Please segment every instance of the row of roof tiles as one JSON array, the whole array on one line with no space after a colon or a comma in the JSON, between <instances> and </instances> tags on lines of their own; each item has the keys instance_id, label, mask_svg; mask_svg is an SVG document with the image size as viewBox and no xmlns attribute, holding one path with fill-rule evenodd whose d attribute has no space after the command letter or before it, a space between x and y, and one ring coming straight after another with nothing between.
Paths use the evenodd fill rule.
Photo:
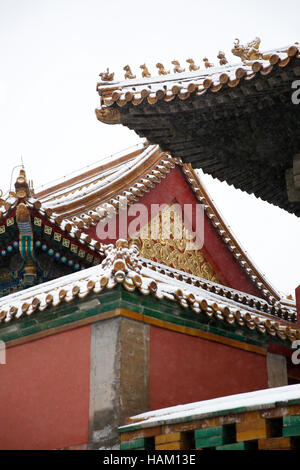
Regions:
<instances>
[{"instance_id":1,"label":"row of roof tiles","mask_svg":"<svg viewBox=\"0 0 300 470\"><path fill-rule=\"evenodd\" d=\"M114 81L110 82L100 81L97 85L97 90L101 98L101 106L105 108L116 104L120 107L126 106L127 102L137 106L146 101L152 105L161 100L168 102L172 101L177 97L181 100L185 100L192 95L196 95L201 96L209 90L214 93L220 91L223 87L235 88L242 80L249 81L258 76L268 76L276 67L282 69L286 67L293 58L300 59L300 48L298 42L288 47L272 50L261 54L262 58L251 62L246 61L241 64L230 65L226 64L220 67L210 68L205 71L184 72L171 75L145 78L141 79L131 79L123 81ZM101 108L96 111L98 119L102 120Z\"/></svg>"},{"instance_id":2,"label":"row of roof tiles","mask_svg":"<svg viewBox=\"0 0 300 470\"><path fill-rule=\"evenodd\" d=\"M292 302L285 305L278 301L272 305L265 300L262 299L253 295L248 294L205 279L202 279L194 275L180 271L145 258L141 258L142 266L147 269L156 272L157 274L150 273L152 277L161 274L170 277L176 284L176 279L179 283L186 283L192 288L194 287L203 289L213 296L215 294L224 298L224 302L230 303L232 301L242 305L244 309L250 308L253 311L272 317L276 316L288 321L295 321L297 317L297 314L295 306Z\"/></svg>"},{"instance_id":3,"label":"row of roof tiles","mask_svg":"<svg viewBox=\"0 0 300 470\"><path fill-rule=\"evenodd\" d=\"M134 244L129 248L127 240L118 240L116 246L108 245L105 251L106 257L100 265L86 270L80 273L75 273L43 284L9 296L0 300L0 321L7 323L15 318L19 318L25 315L31 315L35 312L44 310L51 305L55 306L64 301L69 302L77 298L83 298L93 292L99 293L106 288L112 288L121 283L130 292L137 289L144 295L150 294L159 299L166 299L175 301L184 308L189 308L196 314L204 313L208 319L211 318L232 324L285 340L293 341L300 338L300 330L293 328L291 324L275 321L261 314L257 314L255 310L249 307L245 308L233 300L230 305L221 297L215 294L211 295L200 287L196 289L183 282L181 290L177 285L170 281L170 277L161 275L155 279L151 271L143 268L142 262L138 255L138 249Z\"/></svg>"}]
</instances>

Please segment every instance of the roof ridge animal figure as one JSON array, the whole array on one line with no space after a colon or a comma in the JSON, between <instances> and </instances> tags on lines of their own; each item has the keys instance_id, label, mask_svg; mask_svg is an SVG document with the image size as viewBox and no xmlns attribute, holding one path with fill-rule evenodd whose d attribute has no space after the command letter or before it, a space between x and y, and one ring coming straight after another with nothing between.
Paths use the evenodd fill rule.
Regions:
<instances>
[{"instance_id":1,"label":"roof ridge animal figure","mask_svg":"<svg viewBox=\"0 0 300 470\"><path fill-rule=\"evenodd\" d=\"M214 64L209 62L208 58L204 57L206 58L203 58L203 62L204 62L206 68L209 68L214 67Z\"/></svg>"},{"instance_id":2,"label":"roof ridge animal figure","mask_svg":"<svg viewBox=\"0 0 300 470\"><path fill-rule=\"evenodd\" d=\"M125 72L124 76L126 80L127 79L133 79L137 77L132 73L131 68L129 65L127 65L123 67L123 69Z\"/></svg>"},{"instance_id":3,"label":"roof ridge animal figure","mask_svg":"<svg viewBox=\"0 0 300 470\"><path fill-rule=\"evenodd\" d=\"M163 64L161 63L157 63L156 66L158 69L158 74L161 75L166 75L170 73L170 71L166 71Z\"/></svg>"},{"instance_id":4,"label":"roof ridge animal figure","mask_svg":"<svg viewBox=\"0 0 300 470\"><path fill-rule=\"evenodd\" d=\"M189 70L192 71L196 71L200 69L200 66L196 66L194 60L190 58L185 61L190 64L189 66Z\"/></svg>"},{"instance_id":5,"label":"roof ridge animal figure","mask_svg":"<svg viewBox=\"0 0 300 470\"><path fill-rule=\"evenodd\" d=\"M146 65L145 64L141 64L143 65L140 65L140 67L142 70L142 77L151 77L151 75Z\"/></svg>"},{"instance_id":6,"label":"roof ridge animal figure","mask_svg":"<svg viewBox=\"0 0 300 470\"><path fill-rule=\"evenodd\" d=\"M225 53L221 51L219 51L219 53L217 57L219 60L220 65L226 65L228 62L225 56Z\"/></svg>"},{"instance_id":7,"label":"roof ridge animal figure","mask_svg":"<svg viewBox=\"0 0 300 470\"><path fill-rule=\"evenodd\" d=\"M176 66L174 68L174 73L181 73L185 71L185 69L181 68L179 61L175 60L174 59L171 63Z\"/></svg>"},{"instance_id":8,"label":"roof ridge animal figure","mask_svg":"<svg viewBox=\"0 0 300 470\"><path fill-rule=\"evenodd\" d=\"M109 67L108 69L107 67L106 72L105 72L100 73L99 76L101 77L102 81L112 81L114 79L114 75L113 71L111 74L109 71Z\"/></svg>"}]
</instances>

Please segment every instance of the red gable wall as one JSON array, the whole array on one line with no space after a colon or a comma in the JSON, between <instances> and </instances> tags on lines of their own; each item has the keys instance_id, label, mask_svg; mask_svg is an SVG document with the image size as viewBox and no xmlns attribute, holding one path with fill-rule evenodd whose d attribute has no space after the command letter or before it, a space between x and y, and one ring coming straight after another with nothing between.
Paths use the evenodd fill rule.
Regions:
<instances>
[{"instance_id":1,"label":"red gable wall","mask_svg":"<svg viewBox=\"0 0 300 470\"><path fill-rule=\"evenodd\" d=\"M255 353L241 350L225 345L200 338L189 336L157 327L151 326L150 335L150 410L158 409L170 406L209 399L217 397L263 389L268 387L266 357Z\"/></svg>"},{"instance_id":2,"label":"red gable wall","mask_svg":"<svg viewBox=\"0 0 300 470\"><path fill-rule=\"evenodd\" d=\"M203 249L205 256L226 286L242 291L249 294L261 297L261 293L246 275L234 258L205 214L204 231L204 245ZM186 204L196 205L197 201L194 194L187 183L180 169L175 167L162 181L142 197L138 200L138 204L143 204L147 207L149 215L151 212L151 204L169 204L175 201L183 207ZM96 227L91 227L88 232L93 238L97 239ZM114 238L113 239L101 240L105 243L115 242ZM195 220L193 220L193 230L195 230ZM117 222L117 234L118 232L118 220ZM127 220L133 220L133 217Z\"/></svg>"},{"instance_id":3,"label":"red gable wall","mask_svg":"<svg viewBox=\"0 0 300 470\"><path fill-rule=\"evenodd\" d=\"M6 364L0 366L0 449L10 450L45 449L56 449L86 443L88 438L90 373L90 326L86 326L9 348L6 355Z\"/></svg>"}]
</instances>

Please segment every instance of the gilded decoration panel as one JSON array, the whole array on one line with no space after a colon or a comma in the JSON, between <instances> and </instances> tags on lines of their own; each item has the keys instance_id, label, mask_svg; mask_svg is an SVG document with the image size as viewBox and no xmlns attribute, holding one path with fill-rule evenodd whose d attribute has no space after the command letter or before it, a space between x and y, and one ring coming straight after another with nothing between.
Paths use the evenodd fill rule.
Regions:
<instances>
[{"instance_id":1,"label":"gilded decoration panel","mask_svg":"<svg viewBox=\"0 0 300 470\"><path fill-rule=\"evenodd\" d=\"M192 232L185 227L181 215L169 205L155 216L148 224L141 229L139 238L141 247L140 254L143 257L189 273L214 282L220 283L219 277L205 257L203 250L199 249L190 249L193 238Z\"/></svg>"}]
</instances>

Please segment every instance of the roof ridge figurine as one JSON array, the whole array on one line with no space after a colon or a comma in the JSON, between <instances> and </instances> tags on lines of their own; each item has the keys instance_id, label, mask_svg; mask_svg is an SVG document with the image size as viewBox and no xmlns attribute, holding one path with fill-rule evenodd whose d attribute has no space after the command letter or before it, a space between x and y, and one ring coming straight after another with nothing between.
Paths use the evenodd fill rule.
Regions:
<instances>
[{"instance_id":1,"label":"roof ridge figurine","mask_svg":"<svg viewBox=\"0 0 300 470\"><path fill-rule=\"evenodd\" d=\"M214 64L209 62L208 58L206 56L204 59L203 57L203 61L204 63L206 68L210 68L214 67Z\"/></svg>"},{"instance_id":2,"label":"roof ridge figurine","mask_svg":"<svg viewBox=\"0 0 300 470\"><path fill-rule=\"evenodd\" d=\"M219 60L220 65L226 65L228 62L225 56L225 53L221 51L220 50L217 57Z\"/></svg>"},{"instance_id":3,"label":"roof ridge figurine","mask_svg":"<svg viewBox=\"0 0 300 470\"><path fill-rule=\"evenodd\" d=\"M126 80L127 79L132 79L136 78L136 75L133 75L131 68L129 65L127 65L123 67L123 69L125 72L124 76Z\"/></svg>"},{"instance_id":4,"label":"roof ridge figurine","mask_svg":"<svg viewBox=\"0 0 300 470\"><path fill-rule=\"evenodd\" d=\"M158 69L158 74L161 75L166 75L170 73L170 71L166 71L163 64L161 63L157 63L156 66Z\"/></svg>"},{"instance_id":5,"label":"roof ridge figurine","mask_svg":"<svg viewBox=\"0 0 300 470\"><path fill-rule=\"evenodd\" d=\"M200 66L196 66L194 60L190 58L185 61L190 64L189 66L189 70L192 71L196 71L200 69Z\"/></svg>"},{"instance_id":6,"label":"roof ridge figurine","mask_svg":"<svg viewBox=\"0 0 300 470\"><path fill-rule=\"evenodd\" d=\"M174 73L182 73L186 70L184 69L180 66L180 65L179 61L175 60L174 59L171 63L175 66L174 69Z\"/></svg>"},{"instance_id":7,"label":"roof ridge figurine","mask_svg":"<svg viewBox=\"0 0 300 470\"><path fill-rule=\"evenodd\" d=\"M114 78L114 72L110 73L109 71L109 67L108 69L107 67L106 72L103 72L98 75L101 77L102 81L112 81Z\"/></svg>"},{"instance_id":8,"label":"roof ridge figurine","mask_svg":"<svg viewBox=\"0 0 300 470\"><path fill-rule=\"evenodd\" d=\"M142 64L143 65L140 65L141 70L142 68L142 77L147 78L147 77L151 77L151 75L146 65L147 64Z\"/></svg>"},{"instance_id":9,"label":"roof ridge figurine","mask_svg":"<svg viewBox=\"0 0 300 470\"><path fill-rule=\"evenodd\" d=\"M231 51L235 56L240 57L241 60L248 65L251 65L252 62L258 60L268 60L270 57L270 55L261 53L259 50L259 48L261 41L260 37L256 37L255 39L249 42L244 46L240 44L240 41L237 37L234 42L234 46Z\"/></svg>"}]
</instances>

